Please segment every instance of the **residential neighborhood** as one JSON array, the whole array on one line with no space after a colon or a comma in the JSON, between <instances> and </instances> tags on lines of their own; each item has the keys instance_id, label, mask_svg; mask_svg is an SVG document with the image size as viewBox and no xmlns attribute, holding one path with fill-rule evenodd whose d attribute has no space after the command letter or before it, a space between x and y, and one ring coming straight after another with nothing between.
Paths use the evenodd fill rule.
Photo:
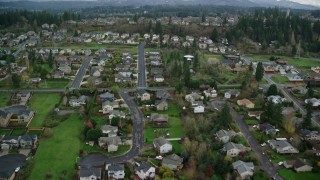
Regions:
<instances>
[{"instance_id":1,"label":"residential neighborhood","mask_svg":"<svg viewBox=\"0 0 320 180\"><path fill-rule=\"evenodd\" d=\"M122 179L287 179L318 179L320 170L320 83L319 37L320 17L318 11L313 9L297 10L290 0L277 8L260 6L245 7L203 5L200 1L197 7L188 1L181 8L174 3L167 6L155 4L148 6L139 4L124 6L128 1L122 1L115 5L111 0L109 10L101 0L101 7L81 8L96 1L79 1L75 8L66 7L45 11L39 5L55 6L44 2L24 2L33 11L12 8L9 2L1 2L0 15L0 179L78 179L83 180ZM288 2L289 8L281 7Z\"/></svg>"}]
</instances>

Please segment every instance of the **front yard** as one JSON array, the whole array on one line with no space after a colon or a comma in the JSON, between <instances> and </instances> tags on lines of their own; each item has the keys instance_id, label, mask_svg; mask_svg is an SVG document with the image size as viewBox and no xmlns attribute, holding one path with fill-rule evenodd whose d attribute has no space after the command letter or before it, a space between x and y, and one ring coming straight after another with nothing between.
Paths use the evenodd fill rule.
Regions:
<instances>
[{"instance_id":1,"label":"front yard","mask_svg":"<svg viewBox=\"0 0 320 180\"><path fill-rule=\"evenodd\" d=\"M294 180L299 180L303 179L310 180L315 180L319 179L319 173L306 172L302 173L296 173L295 171L288 169L281 169L278 171L281 176L285 178L283 179Z\"/></svg>"},{"instance_id":2,"label":"front yard","mask_svg":"<svg viewBox=\"0 0 320 180\"><path fill-rule=\"evenodd\" d=\"M58 179L62 177L65 179L71 179L76 161L78 159L81 142L80 138L81 126L83 125L83 121L79 120L78 114L74 114L64 121L58 126L53 129L53 137L46 139L42 139L36 154L34 158L35 160L35 164L31 174L28 179L32 180L37 179L46 179L46 176L52 176L52 179Z\"/></svg>"},{"instance_id":3,"label":"front yard","mask_svg":"<svg viewBox=\"0 0 320 180\"><path fill-rule=\"evenodd\" d=\"M39 94L33 94L29 103L30 107L30 109L36 111L36 114L32 121L29 125L29 127L40 127L44 124L43 123L51 111L52 111L56 104L58 104L60 100L60 95L56 93L50 93L52 94L47 93L41 94L37 93Z\"/></svg>"},{"instance_id":4,"label":"front yard","mask_svg":"<svg viewBox=\"0 0 320 180\"><path fill-rule=\"evenodd\" d=\"M287 82L288 82L288 78L285 76L273 76L271 79L276 83L283 84Z\"/></svg>"},{"instance_id":5,"label":"front yard","mask_svg":"<svg viewBox=\"0 0 320 180\"><path fill-rule=\"evenodd\" d=\"M0 108L7 106L7 103L10 99L10 94L5 92L1 92L0 95Z\"/></svg>"},{"instance_id":6,"label":"front yard","mask_svg":"<svg viewBox=\"0 0 320 180\"><path fill-rule=\"evenodd\" d=\"M52 79L48 80L44 80L39 84L39 88L46 89L53 89L58 88L56 89L62 88L66 88L67 86L70 82L70 80L66 79L60 79L58 80L54 79L50 80Z\"/></svg>"}]
</instances>

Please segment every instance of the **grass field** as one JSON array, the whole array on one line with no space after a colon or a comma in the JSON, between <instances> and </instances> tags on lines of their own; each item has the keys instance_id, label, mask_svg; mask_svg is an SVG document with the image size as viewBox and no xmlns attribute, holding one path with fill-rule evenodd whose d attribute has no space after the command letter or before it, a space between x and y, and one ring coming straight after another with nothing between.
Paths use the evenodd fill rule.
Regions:
<instances>
[{"instance_id":1,"label":"grass field","mask_svg":"<svg viewBox=\"0 0 320 180\"><path fill-rule=\"evenodd\" d=\"M276 152L272 150L269 156L272 162L275 163L283 162L284 161L288 159L283 155L279 154Z\"/></svg>"},{"instance_id":2,"label":"grass field","mask_svg":"<svg viewBox=\"0 0 320 180\"><path fill-rule=\"evenodd\" d=\"M252 119L246 119L245 121L247 125L255 125L259 123L258 120Z\"/></svg>"},{"instance_id":3,"label":"grass field","mask_svg":"<svg viewBox=\"0 0 320 180\"><path fill-rule=\"evenodd\" d=\"M71 177L73 173L75 163L77 158L79 154L79 150L81 145L80 135L81 129L83 122L79 119L77 114L73 114L68 119L64 121L58 126L53 129L53 137L46 139L41 140L39 147L35 156L35 165L29 178L29 180L42 179L46 179L45 177L47 173L52 173L52 179L58 179L63 175L63 171L67 171L64 179L72 179Z\"/></svg>"},{"instance_id":4,"label":"grass field","mask_svg":"<svg viewBox=\"0 0 320 180\"><path fill-rule=\"evenodd\" d=\"M273 76L271 79L276 83L284 84L284 83L288 82L288 78L285 76Z\"/></svg>"},{"instance_id":5,"label":"grass field","mask_svg":"<svg viewBox=\"0 0 320 180\"><path fill-rule=\"evenodd\" d=\"M320 64L320 62L315 60L314 58L302 58L304 57L299 58L295 58L287 56L280 56L274 55L274 57L278 57L282 59L288 60L288 64L291 65L295 66L299 68L309 68L313 66L319 66ZM253 55L253 61L258 61L269 60L272 55Z\"/></svg>"},{"instance_id":6,"label":"grass field","mask_svg":"<svg viewBox=\"0 0 320 180\"><path fill-rule=\"evenodd\" d=\"M147 141L146 140L145 144L152 144L153 140L157 137L156 133L160 131L165 132L164 134L168 133L171 135L165 137L168 138L179 138L184 136L184 130L180 118L174 117L169 117L169 126L164 128L153 128L150 122L147 127L144 131L144 135Z\"/></svg>"},{"instance_id":7,"label":"grass field","mask_svg":"<svg viewBox=\"0 0 320 180\"><path fill-rule=\"evenodd\" d=\"M52 94L46 93L42 94L33 94L29 103L30 105L30 109L36 111L36 114L32 121L29 125L29 127L41 127L45 119L49 114L50 112L60 100L60 95L56 93L50 93Z\"/></svg>"},{"instance_id":8,"label":"grass field","mask_svg":"<svg viewBox=\"0 0 320 180\"><path fill-rule=\"evenodd\" d=\"M173 147L174 151L174 153L178 154L179 156L181 153L181 147L182 145L177 141L170 141Z\"/></svg>"},{"instance_id":9,"label":"grass field","mask_svg":"<svg viewBox=\"0 0 320 180\"><path fill-rule=\"evenodd\" d=\"M71 81L66 79L63 79L59 80L42 80L44 81L40 83L39 88L50 88L48 89L53 88L65 88L70 82Z\"/></svg>"},{"instance_id":10,"label":"grass field","mask_svg":"<svg viewBox=\"0 0 320 180\"><path fill-rule=\"evenodd\" d=\"M303 179L310 180L315 180L319 179L319 173L306 172L302 173L297 173L292 170L286 169L281 169L278 171L280 175L286 179L291 180L299 180Z\"/></svg>"},{"instance_id":11,"label":"grass field","mask_svg":"<svg viewBox=\"0 0 320 180\"><path fill-rule=\"evenodd\" d=\"M0 95L0 107L4 107L8 104L7 103L10 99L10 94L5 92L1 92Z\"/></svg>"},{"instance_id":12,"label":"grass field","mask_svg":"<svg viewBox=\"0 0 320 180\"><path fill-rule=\"evenodd\" d=\"M0 129L0 135L10 135L11 131L13 130L9 129Z\"/></svg>"},{"instance_id":13,"label":"grass field","mask_svg":"<svg viewBox=\"0 0 320 180\"><path fill-rule=\"evenodd\" d=\"M27 133L27 130L25 129L16 129L12 131L11 135L23 135Z\"/></svg>"}]
</instances>

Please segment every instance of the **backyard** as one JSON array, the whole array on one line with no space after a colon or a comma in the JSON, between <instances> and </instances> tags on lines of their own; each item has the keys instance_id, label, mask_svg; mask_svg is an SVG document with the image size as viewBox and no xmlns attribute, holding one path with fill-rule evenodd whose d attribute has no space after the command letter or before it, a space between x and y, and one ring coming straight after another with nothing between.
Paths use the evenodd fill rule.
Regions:
<instances>
[{"instance_id":1,"label":"backyard","mask_svg":"<svg viewBox=\"0 0 320 180\"><path fill-rule=\"evenodd\" d=\"M61 177L66 177L63 179L71 179L74 170L74 166L78 157L81 144L80 135L81 127L83 123L79 118L77 114L74 114L64 121L58 126L53 129L53 136L49 138L45 138L40 141L40 145L34 158L35 160L35 164L31 174L29 178L27 178L31 180L36 179L46 179L45 177L50 175L54 179L58 179Z\"/></svg>"},{"instance_id":2,"label":"backyard","mask_svg":"<svg viewBox=\"0 0 320 180\"><path fill-rule=\"evenodd\" d=\"M10 99L10 94L5 92L1 92L0 95L0 108L3 107L7 106L7 103Z\"/></svg>"},{"instance_id":3,"label":"backyard","mask_svg":"<svg viewBox=\"0 0 320 180\"><path fill-rule=\"evenodd\" d=\"M41 127L46 118L53 109L58 102L59 104L60 99L60 95L56 93L50 93L52 94L46 93L43 94L39 93L37 94L33 94L29 103L30 105L30 109L36 111L36 114L32 121L29 125L29 127Z\"/></svg>"},{"instance_id":4,"label":"backyard","mask_svg":"<svg viewBox=\"0 0 320 180\"><path fill-rule=\"evenodd\" d=\"M167 114L169 115L169 125L170 126L161 128L153 127L151 122L146 122L146 129L145 127L144 132L145 140L146 140L145 144L152 144L153 140L157 137L163 136L167 138L182 138L184 135L184 131L181 119L179 118L180 111L179 107L175 104L171 103L169 103L169 109L165 111L155 111L144 113L148 115L152 113ZM176 147L179 151L178 147L178 144L176 144Z\"/></svg>"},{"instance_id":5,"label":"backyard","mask_svg":"<svg viewBox=\"0 0 320 180\"><path fill-rule=\"evenodd\" d=\"M43 89L48 88L48 89L52 88L54 89L55 88L66 88L70 81L71 80L66 79L62 79L60 80L44 80L39 84L39 88L45 88Z\"/></svg>"}]
</instances>

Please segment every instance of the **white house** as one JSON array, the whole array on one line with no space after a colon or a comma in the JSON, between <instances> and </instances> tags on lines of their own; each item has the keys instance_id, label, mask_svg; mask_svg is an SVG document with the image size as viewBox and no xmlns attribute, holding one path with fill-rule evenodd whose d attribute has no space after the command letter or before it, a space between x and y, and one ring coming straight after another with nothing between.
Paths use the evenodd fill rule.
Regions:
<instances>
[{"instance_id":1,"label":"white house","mask_svg":"<svg viewBox=\"0 0 320 180\"><path fill-rule=\"evenodd\" d=\"M245 152L245 147L241 144L236 144L232 142L229 142L225 144L224 145L222 150L227 153L225 154L228 156L234 157L238 156L241 152Z\"/></svg>"},{"instance_id":2,"label":"white house","mask_svg":"<svg viewBox=\"0 0 320 180\"><path fill-rule=\"evenodd\" d=\"M190 93L192 94L188 94L185 96L185 100L189 102L192 102L202 99L202 96L199 94L195 92Z\"/></svg>"},{"instance_id":3,"label":"white house","mask_svg":"<svg viewBox=\"0 0 320 180\"><path fill-rule=\"evenodd\" d=\"M142 162L140 163L136 163L136 176L137 174L139 178L143 180L146 179L151 179L155 177L155 168L148 163L146 162Z\"/></svg>"},{"instance_id":4,"label":"white house","mask_svg":"<svg viewBox=\"0 0 320 180\"><path fill-rule=\"evenodd\" d=\"M268 142L271 148L277 151L277 153L282 154L289 154L298 153L300 152L289 143L285 140L277 140L271 139L273 140L268 140Z\"/></svg>"},{"instance_id":5,"label":"white house","mask_svg":"<svg viewBox=\"0 0 320 180\"><path fill-rule=\"evenodd\" d=\"M272 101L274 104L278 104L283 102L286 101L286 98L282 98L282 97L277 95L275 96L271 95L273 96L268 96L267 100L268 98L268 101Z\"/></svg>"},{"instance_id":6,"label":"white house","mask_svg":"<svg viewBox=\"0 0 320 180\"><path fill-rule=\"evenodd\" d=\"M118 150L118 145L122 144L121 143L121 141L120 137L116 136L114 137L100 137L98 140L98 142L99 146L104 148L108 150L108 152L114 152Z\"/></svg>"},{"instance_id":7,"label":"white house","mask_svg":"<svg viewBox=\"0 0 320 180\"><path fill-rule=\"evenodd\" d=\"M137 95L140 100L142 101L146 101L150 100L150 95L146 90L142 89L138 89L137 91Z\"/></svg>"},{"instance_id":8,"label":"white house","mask_svg":"<svg viewBox=\"0 0 320 180\"><path fill-rule=\"evenodd\" d=\"M116 101L106 101L102 103L102 110L98 111L101 112L104 114L106 114L114 110L115 109L119 108L119 103Z\"/></svg>"},{"instance_id":9,"label":"white house","mask_svg":"<svg viewBox=\"0 0 320 180\"><path fill-rule=\"evenodd\" d=\"M118 128L117 126L106 125L102 125L104 126L101 126L101 130L103 134L107 135L109 137L113 137L117 136Z\"/></svg>"},{"instance_id":10,"label":"white house","mask_svg":"<svg viewBox=\"0 0 320 180\"><path fill-rule=\"evenodd\" d=\"M162 75L158 74L154 75L154 81L157 82L164 82L164 77Z\"/></svg>"},{"instance_id":11,"label":"white house","mask_svg":"<svg viewBox=\"0 0 320 180\"><path fill-rule=\"evenodd\" d=\"M231 138L235 136L236 134L235 132L231 130L229 131L224 130L220 130L216 132L216 136L218 140L224 142L222 143L226 143L229 142Z\"/></svg>"},{"instance_id":12,"label":"white house","mask_svg":"<svg viewBox=\"0 0 320 180\"><path fill-rule=\"evenodd\" d=\"M216 90L214 88L210 88L208 89L203 91L203 92L205 96L205 97L210 98L214 98L218 96L216 95L218 95Z\"/></svg>"},{"instance_id":13,"label":"white house","mask_svg":"<svg viewBox=\"0 0 320 180\"><path fill-rule=\"evenodd\" d=\"M192 103L192 108L194 113L204 113L205 109L205 108L202 101L196 101Z\"/></svg>"},{"instance_id":14,"label":"white house","mask_svg":"<svg viewBox=\"0 0 320 180\"><path fill-rule=\"evenodd\" d=\"M320 100L315 98L310 98L312 99L306 99L305 102L306 104L311 103L313 107L316 107L320 106Z\"/></svg>"},{"instance_id":15,"label":"white house","mask_svg":"<svg viewBox=\"0 0 320 180\"><path fill-rule=\"evenodd\" d=\"M108 174L108 178L111 179L124 179L125 175L124 166L123 164L107 164L106 166L106 170Z\"/></svg>"},{"instance_id":16,"label":"white house","mask_svg":"<svg viewBox=\"0 0 320 180\"><path fill-rule=\"evenodd\" d=\"M154 147L156 150L157 151L161 154L164 154L172 151L172 145L169 141L162 137L161 137L154 139L153 143Z\"/></svg>"}]
</instances>

